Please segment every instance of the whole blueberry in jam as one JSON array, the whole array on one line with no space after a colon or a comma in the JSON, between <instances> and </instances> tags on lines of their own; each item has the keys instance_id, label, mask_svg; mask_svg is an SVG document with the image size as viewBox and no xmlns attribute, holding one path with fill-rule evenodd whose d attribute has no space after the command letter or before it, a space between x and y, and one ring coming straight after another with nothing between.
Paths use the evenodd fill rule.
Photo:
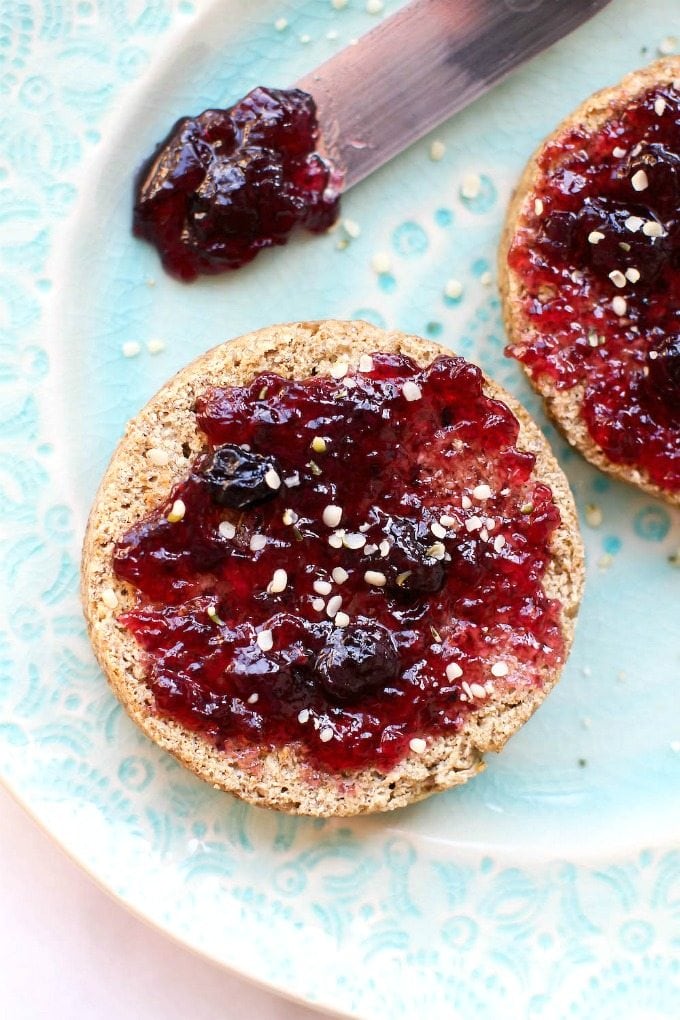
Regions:
<instances>
[{"instance_id":1,"label":"whole blueberry in jam","mask_svg":"<svg viewBox=\"0 0 680 1020\"><path fill-rule=\"evenodd\" d=\"M370 620L363 619L345 627L334 629L327 643L316 656L314 670L324 691L333 699L340 701L352 701L378 689L385 687L398 677L400 662L392 636L387 628Z\"/></svg>"},{"instance_id":2,"label":"whole blueberry in jam","mask_svg":"<svg viewBox=\"0 0 680 1020\"><path fill-rule=\"evenodd\" d=\"M337 218L339 203L336 176L330 164L315 149L319 134L314 100L303 91L256 88L231 108L223 110L208 109L197 117L180 119L137 174L133 220L134 234L155 244L167 271L186 282L201 274L213 274L240 267L253 259L262 248L283 244L296 225L317 232L327 229Z\"/></svg>"},{"instance_id":3,"label":"whole blueberry in jam","mask_svg":"<svg viewBox=\"0 0 680 1020\"><path fill-rule=\"evenodd\" d=\"M518 672L524 687L561 662L563 651L560 604L546 597L542 583L559 514L548 488L533 479L534 456L516 448L520 425L505 405L484 395L481 372L458 357L439 357L426 369L401 354L376 353L363 358L364 370L292 381L269 373L242 387L214 387L197 396L194 413L206 447L161 504L122 536L114 549L113 570L137 590L137 605L120 617L146 652L147 680L158 712L206 736L218 746L299 747L314 766L341 771L371 767L387 769L409 752L411 739L455 733L474 706ZM499 659L504 663L503 679L491 671Z\"/></svg>"},{"instance_id":4,"label":"whole blueberry in jam","mask_svg":"<svg viewBox=\"0 0 680 1020\"><path fill-rule=\"evenodd\" d=\"M200 466L197 474L207 487L214 502L218 505L240 510L273 498L280 487L281 481L276 460L232 444L222 444L214 449Z\"/></svg>"}]
</instances>

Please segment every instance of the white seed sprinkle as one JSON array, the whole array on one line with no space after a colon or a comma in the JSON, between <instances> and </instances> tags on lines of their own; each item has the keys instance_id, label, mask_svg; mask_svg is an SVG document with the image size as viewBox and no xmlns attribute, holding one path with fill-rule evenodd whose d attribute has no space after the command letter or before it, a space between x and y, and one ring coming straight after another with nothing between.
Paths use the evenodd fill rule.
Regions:
<instances>
[{"instance_id":1,"label":"white seed sprinkle","mask_svg":"<svg viewBox=\"0 0 680 1020\"><path fill-rule=\"evenodd\" d=\"M479 196L481 189L481 179L478 173L469 173L464 176L460 189L460 193L463 198L471 200Z\"/></svg>"},{"instance_id":2,"label":"white seed sprinkle","mask_svg":"<svg viewBox=\"0 0 680 1020\"><path fill-rule=\"evenodd\" d=\"M363 524L359 526L358 530L362 533L367 532L370 528L370 523L363 523Z\"/></svg>"},{"instance_id":3,"label":"white seed sprinkle","mask_svg":"<svg viewBox=\"0 0 680 1020\"><path fill-rule=\"evenodd\" d=\"M151 355L155 355L160 353L165 350L165 343L163 340L156 338L147 341L147 350Z\"/></svg>"},{"instance_id":4,"label":"white seed sprinkle","mask_svg":"<svg viewBox=\"0 0 680 1020\"><path fill-rule=\"evenodd\" d=\"M169 454L164 450L160 448L152 448L146 451L146 457L149 462L155 466L160 467L166 466L169 462Z\"/></svg>"},{"instance_id":5,"label":"white seed sprinkle","mask_svg":"<svg viewBox=\"0 0 680 1020\"><path fill-rule=\"evenodd\" d=\"M373 359L370 355L366 354L361 354L358 365L358 370L363 373L368 373L372 371L374 367L374 363Z\"/></svg>"},{"instance_id":6,"label":"white seed sprinkle","mask_svg":"<svg viewBox=\"0 0 680 1020\"><path fill-rule=\"evenodd\" d=\"M289 526L293 525L297 523L299 519L299 515L291 508L286 508L282 516L282 520L285 526Z\"/></svg>"},{"instance_id":7,"label":"white seed sprinkle","mask_svg":"<svg viewBox=\"0 0 680 1020\"><path fill-rule=\"evenodd\" d=\"M461 505L463 509L470 509L472 506L472 502L469 496L463 494L461 501Z\"/></svg>"},{"instance_id":8,"label":"white seed sprinkle","mask_svg":"<svg viewBox=\"0 0 680 1020\"><path fill-rule=\"evenodd\" d=\"M436 560L443 560L446 554L446 549L442 542L439 541L434 543L426 549L427 555Z\"/></svg>"},{"instance_id":9,"label":"white seed sprinkle","mask_svg":"<svg viewBox=\"0 0 680 1020\"><path fill-rule=\"evenodd\" d=\"M286 570L282 568L278 568L274 572L273 576L267 587L267 592L271 594L275 594L283 592L287 586L288 580L288 576Z\"/></svg>"},{"instance_id":10,"label":"white seed sprinkle","mask_svg":"<svg viewBox=\"0 0 680 1020\"><path fill-rule=\"evenodd\" d=\"M288 22L285 18L281 17L274 22L274 26L277 31L281 32L285 30L288 26Z\"/></svg>"},{"instance_id":11,"label":"white seed sprinkle","mask_svg":"<svg viewBox=\"0 0 680 1020\"><path fill-rule=\"evenodd\" d=\"M342 227L346 233L350 238L355 239L359 237L361 232L359 224L355 221L348 218L342 219Z\"/></svg>"},{"instance_id":12,"label":"white seed sprinkle","mask_svg":"<svg viewBox=\"0 0 680 1020\"><path fill-rule=\"evenodd\" d=\"M331 366L330 371L331 378L339 379L344 378L348 370L348 363L344 361L338 361Z\"/></svg>"},{"instance_id":13,"label":"white seed sprinkle","mask_svg":"<svg viewBox=\"0 0 680 1020\"><path fill-rule=\"evenodd\" d=\"M541 216L544 210L544 205L542 200L537 198L534 202L534 211L536 216Z\"/></svg>"},{"instance_id":14,"label":"white seed sprinkle","mask_svg":"<svg viewBox=\"0 0 680 1020\"><path fill-rule=\"evenodd\" d=\"M666 232L663 225L653 220L649 220L643 224L642 231L645 236L652 238L665 236Z\"/></svg>"},{"instance_id":15,"label":"white seed sprinkle","mask_svg":"<svg viewBox=\"0 0 680 1020\"><path fill-rule=\"evenodd\" d=\"M422 395L422 392L419 386L411 380L407 380L402 387L402 392L404 397L408 402L412 402L421 399Z\"/></svg>"},{"instance_id":16,"label":"white seed sprinkle","mask_svg":"<svg viewBox=\"0 0 680 1020\"><path fill-rule=\"evenodd\" d=\"M631 185L636 192L640 192L648 189L649 183L647 174L642 168L635 173L631 179Z\"/></svg>"},{"instance_id":17,"label":"white seed sprinkle","mask_svg":"<svg viewBox=\"0 0 680 1020\"><path fill-rule=\"evenodd\" d=\"M266 652L271 650L273 646L273 635L271 630L266 629L261 631L257 635L257 643L260 649Z\"/></svg>"},{"instance_id":18,"label":"white seed sprinkle","mask_svg":"<svg viewBox=\"0 0 680 1020\"><path fill-rule=\"evenodd\" d=\"M342 544L347 548L351 550L357 550L363 548L366 543L366 536L360 533L348 533L343 536Z\"/></svg>"},{"instance_id":19,"label":"white seed sprinkle","mask_svg":"<svg viewBox=\"0 0 680 1020\"><path fill-rule=\"evenodd\" d=\"M475 515L465 520L465 526L466 530L470 533L474 531L477 531L483 527L483 522L481 518Z\"/></svg>"},{"instance_id":20,"label":"white seed sprinkle","mask_svg":"<svg viewBox=\"0 0 680 1020\"><path fill-rule=\"evenodd\" d=\"M475 698L485 698L487 693L485 687L480 684L476 683L470 683L470 691L471 695Z\"/></svg>"},{"instance_id":21,"label":"white seed sprinkle","mask_svg":"<svg viewBox=\"0 0 680 1020\"><path fill-rule=\"evenodd\" d=\"M615 158L623 158L626 154L627 150L620 146L614 148L612 153Z\"/></svg>"},{"instance_id":22,"label":"white seed sprinkle","mask_svg":"<svg viewBox=\"0 0 680 1020\"><path fill-rule=\"evenodd\" d=\"M336 505L329 504L324 509L322 515L322 520L325 525L330 528L336 528L339 524L341 520L343 511L342 508Z\"/></svg>"},{"instance_id":23,"label":"white seed sprinkle","mask_svg":"<svg viewBox=\"0 0 680 1020\"><path fill-rule=\"evenodd\" d=\"M446 675L448 680L453 681L460 678L463 674L463 671L459 664L455 662L450 662L446 667Z\"/></svg>"},{"instance_id":24,"label":"white seed sprinkle","mask_svg":"<svg viewBox=\"0 0 680 1020\"><path fill-rule=\"evenodd\" d=\"M492 518L486 518L484 522L485 526L489 531L493 531L496 526L496 521Z\"/></svg>"},{"instance_id":25,"label":"white seed sprinkle","mask_svg":"<svg viewBox=\"0 0 680 1020\"><path fill-rule=\"evenodd\" d=\"M307 723L310 717L310 713L308 709L302 709L298 714L298 722L303 725Z\"/></svg>"},{"instance_id":26,"label":"white seed sprinkle","mask_svg":"<svg viewBox=\"0 0 680 1020\"><path fill-rule=\"evenodd\" d=\"M369 570L364 573L364 581L368 584L373 586L382 587L386 585L387 579L384 573L377 571Z\"/></svg>"},{"instance_id":27,"label":"white seed sprinkle","mask_svg":"<svg viewBox=\"0 0 680 1020\"><path fill-rule=\"evenodd\" d=\"M266 535L254 533L251 537L249 543L249 547L251 551L256 552L264 549L267 543Z\"/></svg>"},{"instance_id":28,"label":"white seed sprinkle","mask_svg":"<svg viewBox=\"0 0 680 1020\"><path fill-rule=\"evenodd\" d=\"M332 571L331 575L333 579L336 584L344 584L348 580L349 576L348 572L342 567L335 567Z\"/></svg>"},{"instance_id":29,"label":"white seed sprinkle","mask_svg":"<svg viewBox=\"0 0 680 1020\"><path fill-rule=\"evenodd\" d=\"M219 534L222 538L229 539L233 539L236 532L236 527L231 521L221 521L218 527Z\"/></svg>"},{"instance_id":30,"label":"white seed sprinkle","mask_svg":"<svg viewBox=\"0 0 680 1020\"><path fill-rule=\"evenodd\" d=\"M457 519L449 515L443 514L440 516L439 523L445 528L452 528L456 527L457 523Z\"/></svg>"},{"instance_id":31,"label":"white seed sprinkle","mask_svg":"<svg viewBox=\"0 0 680 1020\"><path fill-rule=\"evenodd\" d=\"M334 735L334 731L329 727L325 727L320 730L319 734L319 738L322 742L326 743L332 740Z\"/></svg>"},{"instance_id":32,"label":"white seed sprinkle","mask_svg":"<svg viewBox=\"0 0 680 1020\"><path fill-rule=\"evenodd\" d=\"M447 281L444 287L444 293L447 298L454 300L460 298L463 292L463 285L460 280L453 278Z\"/></svg>"},{"instance_id":33,"label":"white seed sprinkle","mask_svg":"<svg viewBox=\"0 0 680 1020\"><path fill-rule=\"evenodd\" d=\"M440 523L435 521L430 524L430 530L435 537L439 539L442 539L446 537L446 529Z\"/></svg>"},{"instance_id":34,"label":"white seed sprinkle","mask_svg":"<svg viewBox=\"0 0 680 1020\"><path fill-rule=\"evenodd\" d=\"M371 543L366 545L364 550L366 555L372 555L378 551L378 547L375 543Z\"/></svg>"},{"instance_id":35,"label":"white seed sprinkle","mask_svg":"<svg viewBox=\"0 0 680 1020\"><path fill-rule=\"evenodd\" d=\"M659 97L655 100L654 107L655 112L658 117L662 117L666 108L666 101L663 97Z\"/></svg>"},{"instance_id":36,"label":"white seed sprinkle","mask_svg":"<svg viewBox=\"0 0 680 1020\"><path fill-rule=\"evenodd\" d=\"M379 548L380 554L382 558L386 558L389 554L391 549L391 545L387 539L383 539L379 544Z\"/></svg>"},{"instance_id":37,"label":"white seed sprinkle","mask_svg":"<svg viewBox=\"0 0 680 1020\"><path fill-rule=\"evenodd\" d=\"M335 615L334 622L337 627L343 628L349 625L350 621L350 618L347 613L340 611Z\"/></svg>"},{"instance_id":38,"label":"white seed sprinkle","mask_svg":"<svg viewBox=\"0 0 680 1020\"><path fill-rule=\"evenodd\" d=\"M280 489L281 481L280 477L274 468L269 468L264 477L265 482L270 489L274 490Z\"/></svg>"},{"instance_id":39,"label":"white seed sprinkle","mask_svg":"<svg viewBox=\"0 0 680 1020\"><path fill-rule=\"evenodd\" d=\"M217 625L223 625L224 621L220 617L214 604L212 604L207 607L206 612L207 615L212 622Z\"/></svg>"},{"instance_id":40,"label":"white seed sprinkle","mask_svg":"<svg viewBox=\"0 0 680 1020\"><path fill-rule=\"evenodd\" d=\"M115 610L118 605L118 598L115 592L110 586L102 590L101 595L101 599L103 603L108 609Z\"/></svg>"},{"instance_id":41,"label":"white seed sprinkle","mask_svg":"<svg viewBox=\"0 0 680 1020\"><path fill-rule=\"evenodd\" d=\"M300 476L298 471L295 471L293 474L284 478L284 485L290 488L292 487L296 487L300 485Z\"/></svg>"},{"instance_id":42,"label":"white seed sprinkle","mask_svg":"<svg viewBox=\"0 0 680 1020\"><path fill-rule=\"evenodd\" d=\"M174 501L171 509L166 518L169 523L175 523L179 522L184 518L186 511L185 503L180 498Z\"/></svg>"},{"instance_id":43,"label":"white seed sprinkle","mask_svg":"<svg viewBox=\"0 0 680 1020\"><path fill-rule=\"evenodd\" d=\"M417 754L421 754L425 752L427 747L426 739L415 737L417 738L412 738L409 742L409 746L412 751Z\"/></svg>"},{"instance_id":44,"label":"white seed sprinkle","mask_svg":"<svg viewBox=\"0 0 680 1020\"><path fill-rule=\"evenodd\" d=\"M488 484L483 483L476 486L472 491L472 496L479 501L484 501L488 499L492 496L492 491Z\"/></svg>"},{"instance_id":45,"label":"white seed sprinkle","mask_svg":"<svg viewBox=\"0 0 680 1020\"><path fill-rule=\"evenodd\" d=\"M446 153L446 146L439 138L432 141L429 151L430 159L435 162L439 162L443 159Z\"/></svg>"},{"instance_id":46,"label":"white seed sprinkle","mask_svg":"<svg viewBox=\"0 0 680 1020\"><path fill-rule=\"evenodd\" d=\"M327 603L326 610L327 615L331 618L335 616L342 606L342 596L338 595L334 595Z\"/></svg>"},{"instance_id":47,"label":"white seed sprinkle","mask_svg":"<svg viewBox=\"0 0 680 1020\"><path fill-rule=\"evenodd\" d=\"M327 445L326 441L323 437L319 436L315 436L312 440L310 445L312 450L317 453L325 453L327 450Z\"/></svg>"},{"instance_id":48,"label":"white seed sprinkle","mask_svg":"<svg viewBox=\"0 0 680 1020\"><path fill-rule=\"evenodd\" d=\"M491 672L494 677L502 677L507 675L509 671L509 668L506 662L500 661L493 664L491 668Z\"/></svg>"},{"instance_id":49,"label":"white seed sprinkle","mask_svg":"<svg viewBox=\"0 0 680 1020\"><path fill-rule=\"evenodd\" d=\"M259 694L256 692L249 696L247 700L248 704L255 704L258 702L259 698Z\"/></svg>"},{"instance_id":50,"label":"white seed sprinkle","mask_svg":"<svg viewBox=\"0 0 680 1020\"><path fill-rule=\"evenodd\" d=\"M605 238L605 234L598 230L594 230L589 233L587 238L589 243L595 245Z\"/></svg>"},{"instance_id":51,"label":"white seed sprinkle","mask_svg":"<svg viewBox=\"0 0 680 1020\"><path fill-rule=\"evenodd\" d=\"M625 275L626 279L632 283L637 283L640 279L641 275L639 270L635 267L631 267L626 270Z\"/></svg>"},{"instance_id":52,"label":"white seed sprinkle","mask_svg":"<svg viewBox=\"0 0 680 1020\"><path fill-rule=\"evenodd\" d=\"M636 216L630 216L625 220L624 224L627 230L634 233L640 230L643 225L644 225L645 221L642 217Z\"/></svg>"},{"instance_id":53,"label":"white seed sprinkle","mask_svg":"<svg viewBox=\"0 0 680 1020\"><path fill-rule=\"evenodd\" d=\"M121 349L123 356L127 358L132 358L138 356L141 350L141 344L136 341L128 341L123 343Z\"/></svg>"},{"instance_id":54,"label":"white seed sprinkle","mask_svg":"<svg viewBox=\"0 0 680 1020\"><path fill-rule=\"evenodd\" d=\"M481 274L479 278L480 282L484 286L490 286L492 282L493 278L491 271L486 271Z\"/></svg>"},{"instance_id":55,"label":"white seed sprinkle","mask_svg":"<svg viewBox=\"0 0 680 1020\"><path fill-rule=\"evenodd\" d=\"M374 273L378 275L383 275L390 272L392 265L392 261L390 255L385 252L379 252L374 254L371 260L371 267Z\"/></svg>"},{"instance_id":56,"label":"white seed sprinkle","mask_svg":"<svg viewBox=\"0 0 680 1020\"><path fill-rule=\"evenodd\" d=\"M506 543L506 538L502 535L497 535L494 540L494 548L495 552L500 553L504 547Z\"/></svg>"},{"instance_id":57,"label":"white seed sprinkle","mask_svg":"<svg viewBox=\"0 0 680 1020\"><path fill-rule=\"evenodd\" d=\"M627 309L627 303L625 298L617 294L612 300L612 308L615 314L619 316L625 316Z\"/></svg>"},{"instance_id":58,"label":"white seed sprinkle","mask_svg":"<svg viewBox=\"0 0 680 1020\"><path fill-rule=\"evenodd\" d=\"M489 538L489 534L487 529L484 525L480 531L480 537L483 541L487 542Z\"/></svg>"},{"instance_id":59,"label":"white seed sprinkle","mask_svg":"<svg viewBox=\"0 0 680 1020\"><path fill-rule=\"evenodd\" d=\"M313 584L313 589L317 594L321 595L326 596L330 594L332 590L332 586L330 582L323 580L316 580Z\"/></svg>"},{"instance_id":60,"label":"white seed sprinkle","mask_svg":"<svg viewBox=\"0 0 680 1020\"><path fill-rule=\"evenodd\" d=\"M462 684L461 684L463 691L468 699L472 697L471 689L469 683L466 681L462 681Z\"/></svg>"},{"instance_id":61,"label":"white seed sprinkle","mask_svg":"<svg viewBox=\"0 0 680 1020\"><path fill-rule=\"evenodd\" d=\"M613 284L618 288L622 288L626 286L626 276L619 270L612 270L608 275Z\"/></svg>"},{"instance_id":62,"label":"white seed sprinkle","mask_svg":"<svg viewBox=\"0 0 680 1020\"><path fill-rule=\"evenodd\" d=\"M367 0L366 5L366 10L368 14L375 15L382 13L384 9L384 0Z\"/></svg>"},{"instance_id":63,"label":"white seed sprinkle","mask_svg":"<svg viewBox=\"0 0 680 1020\"><path fill-rule=\"evenodd\" d=\"M336 531L331 534L328 538L328 543L332 548L339 549L343 547L343 541L344 533L340 531Z\"/></svg>"},{"instance_id":64,"label":"white seed sprinkle","mask_svg":"<svg viewBox=\"0 0 680 1020\"><path fill-rule=\"evenodd\" d=\"M306 33L299 35L299 42L303 45L308 45L311 41L311 36Z\"/></svg>"},{"instance_id":65,"label":"white seed sprinkle","mask_svg":"<svg viewBox=\"0 0 680 1020\"><path fill-rule=\"evenodd\" d=\"M325 601L321 598L317 598L312 601L312 607L315 612L323 612L325 608Z\"/></svg>"}]
</instances>

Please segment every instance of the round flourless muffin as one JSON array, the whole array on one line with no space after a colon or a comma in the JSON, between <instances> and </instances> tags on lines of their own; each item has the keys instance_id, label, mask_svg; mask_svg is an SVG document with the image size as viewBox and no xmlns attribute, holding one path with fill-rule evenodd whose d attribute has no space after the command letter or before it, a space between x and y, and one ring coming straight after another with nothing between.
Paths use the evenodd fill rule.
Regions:
<instances>
[{"instance_id":1,"label":"round flourless muffin","mask_svg":"<svg viewBox=\"0 0 680 1020\"><path fill-rule=\"evenodd\" d=\"M480 772L486 751L497 751L525 723L558 680L570 646L583 583L582 548L571 491L543 436L524 409L473 366L434 343L360 322L325 321L272 326L224 344L197 359L166 384L129 425L101 484L88 524L82 566L82 597L91 639L103 671L128 712L149 737L205 780L254 804L308 815L348 815L397 808L462 782Z\"/></svg>"},{"instance_id":2,"label":"round flourless muffin","mask_svg":"<svg viewBox=\"0 0 680 1020\"><path fill-rule=\"evenodd\" d=\"M680 504L680 57L662 59L589 98L552 133L529 162L510 206L500 253L500 276L510 354L519 359L567 439L593 464L675 504Z\"/></svg>"}]
</instances>

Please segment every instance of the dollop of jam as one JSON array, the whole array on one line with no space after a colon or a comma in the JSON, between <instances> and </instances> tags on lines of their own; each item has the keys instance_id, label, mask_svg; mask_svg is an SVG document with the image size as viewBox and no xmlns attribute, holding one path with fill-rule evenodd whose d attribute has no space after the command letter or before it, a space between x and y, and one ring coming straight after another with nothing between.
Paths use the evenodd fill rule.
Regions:
<instances>
[{"instance_id":1,"label":"dollop of jam","mask_svg":"<svg viewBox=\"0 0 680 1020\"><path fill-rule=\"evenodd\" d=\"M401 355L375 354L361 359L361 371L352 373L340 362L332 375L291 382L271 373L259 376L248 387L212 388L196 401L196 415L208 445L164 503L128 531L114 549L114 572L137 589L138 604L120 618L147 653L148 680L158 711L205 735L217 745L301 746L312 763L328 770L388 768L424 739L457 731L470 710L482 707L498 688L539 686L543 670L562 661L561 604L546 597L542 584L559 515L548 486L531 479L535 456L515 448L520 425L506 405L483 395L481 372L459 357L439 357L425 370Z\"/></svg>"},{"instance_id":2,"label":"dollop of jam","mask_svg":"<svg viewBox=\"0 0 680 1020\"><path fill-rule=\"evenodd\" d=\"M208 109L197 117L180 119L142 167L136 180L133 225L134 234L155 244L167 272L187 282L202 274L214 274L237 268L252 260L262 248L284 244L296 225L318 233L333 225L339 210L338 179L329 162L315 151L319 133L313 97L301 91L257 88L227 110Z\"/></svg>"},{"instance_id":3,"label":"dollop of jam","mask_svg":"<svg viewBox=\"0 0 680 1020\"><path fill-rule=\"evenodd\" d=\"M580 127L544 148L533 208L528 210L509 250L509 265L520 276L529 331L507 351L526 365L534 376L550 378L559 390L583 386L582 413L590 435L611 461L644 471L652 482L669 491L680 491L680 91L678 84L655 88L615 115L593 134Z\"/></svg>"}]
</instances>

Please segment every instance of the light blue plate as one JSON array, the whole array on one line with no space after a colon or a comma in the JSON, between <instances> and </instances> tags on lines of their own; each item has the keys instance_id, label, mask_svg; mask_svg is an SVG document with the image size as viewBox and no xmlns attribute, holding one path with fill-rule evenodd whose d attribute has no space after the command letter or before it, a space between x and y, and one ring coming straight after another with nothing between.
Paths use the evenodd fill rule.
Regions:
<instances>
[{"instance_id":1,"label":"light blue plate","mask_svg":"<svg viewBox=\"0 0 680 1020\"><path fill-rule=\"evenodd\" d=\"M361 235L339 249L344 230L319 238L304 236L231 276L183 287L163 274L153 250L131 238L131 172L178 115L235 99L257 83L285 85L375 23L360 0L337 12L327 0L189 3L166 0L47 0L43 3L0 2L0 468L2 475L0 571L7 614L0 638L0 772L8 785L59 842L122 901L175 937L229 967L300 998L356 1017L503 1018L672 1018L679 1013L680 795L680 572L670 559L680 549L679 515L586 466L545 426L578 495L588 549L588 582L574 651L559 689L485 774L467 786L386 818L322 823L253 810L203 785L141 737L110 695L86 642L77 595L79 544L94 489L125 422L173 371L215 342L271 322L300 318L358 316L440 339L477 361L544 420L516 365L504 359L494 265L496 243L511 185L538 139L587 94L655 56L664 36L680 35L678 0L616 0L596 20L435 133L447 146L442 162L430 161L427 139L347 195L343 214L360 225ZM463 201L459 187L466 173L482 174L481 196ZM371 269L371 257L389 252L393 270L379 277ZM464 284L460 300L446 299L443 287L453 277Z\"/></svg>"}]
</instances>

